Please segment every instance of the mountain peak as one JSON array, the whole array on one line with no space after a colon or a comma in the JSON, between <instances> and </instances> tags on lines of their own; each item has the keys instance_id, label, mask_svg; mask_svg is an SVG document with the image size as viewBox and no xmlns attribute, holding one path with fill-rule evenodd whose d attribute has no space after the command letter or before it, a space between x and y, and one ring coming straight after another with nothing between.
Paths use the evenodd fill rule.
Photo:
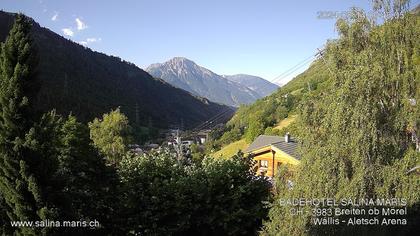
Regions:
<instances>
[{"instance_id":1,"label":"mountain peak","mask_svg":"<svg viewBox=\"0 0 420 236\"><path fill-rule=\"evenodd\" d=\"M173 68L173 69L192 68L190 67L199 66L194 62L184 57L174 57L163 63L154 63L150 65L146 68L146 72L147 71L159 68L163 66L164 67Z\"/></svg>"},{"instance_id":2,"label":"mountain peak","mask_svg":"<svg viewBox=\"0 0 420 236\"><path fill-rule=\"evenodd\" d=\"M188 62L186 61L192 62L192 61L184 57L174 57L168 61L179 62Z\"/></svg>"},{"instance_id":3,"label":"mountain peak","mask_svg":"<svg viewBox=\"0 0 420 236\"><path fill-rule=\"evenodd\" d=\"M193 94L201 96L215 102L232 106L238 106L241 104L248 104L261 97L260 95L247 87L229 80L207 69L184 57L175 57L161 64L153 64L146 69L152 76L162 79L176 87L183 89Z\"/></svg>"},{"instance_id":4,"label":"mountain peak","mask_svg":"<svg viewBox=\"0 0 420 236\"><path fill-rule=\"evenodd\" d=\"M179 68L180 67L189 67L194 66L197 64L191 60L188 59L184 57L175 57L164 63L166 64L174 66Z\"/></svg>"}]
</instances>

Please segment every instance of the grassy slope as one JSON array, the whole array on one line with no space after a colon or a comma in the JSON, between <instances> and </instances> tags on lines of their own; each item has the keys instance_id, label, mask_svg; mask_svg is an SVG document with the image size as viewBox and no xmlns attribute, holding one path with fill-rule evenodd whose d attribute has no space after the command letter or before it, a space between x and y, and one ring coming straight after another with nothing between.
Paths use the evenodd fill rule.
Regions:
<instances>
[{"instance_id":1,"label":"grassy slope","mask_svg":"<svg viewBox=\"0 0 420 236\"><path fill-rule=\"evenodd\" d=\"M230 157L236 154L239 150L244 151L249 145L250 144L245 141L245 139L240 139L240 140L229 144L225 146L220 150L211 155L214 157ZM275 129L279 129L279 130L288 126L292 123L294 122L297 117L297 115L290 115L290 117L286 118L278 123L276 127L273 128Z\"/></svg>"},{"instance_id":2,"label":"grassy slope","mask_svg":"<svg viewBox=\"0 0 420 236\"><path fill-rule=\"evenodd\" d=\"M275 101L287 94L291 94L296 98L296 102L293 106L291 113L287 118L282 120L273 126L273 129L280 130L290 125L297 119L296 111L301 100L308 96L309 92L313 97L325 90L329 82L326 78L328 78L328 71L323 60L318 59L314 62L311 65L307 70L296 77L280 89L269 96L259 100L253 104L250 105L241 110L241 109L234 115L228 125L237 122L240 120L246 120L257 111L263 110ZM247 146L243 136L239 141L235 141L225 145L218 151L211 156L217 157L221 155L228 156L236 153L239 149L244 150Z\"/></svg>"},{"instance_id":3,"label":"grassy slope","mask_svg":"<svg viewBox=\"0 0 420 236\"><path fill-rule=\"evenodd\" d=\"M290 116L279 122L273 129L276 129L281 130L281 129L286 127L288 126L296 120L297 116L298 115L290 115Z\"/></svg>"},{"instance_id":4,"label":"grassy slope","mask_svg":"<svg viewBox=\"0 0 420 236\"><path fill-rule=\"evenodd\" d=\"M249 145L250 144L246 142L245 139L241 139L241 140L231 143L225 146L220 150L211 155L214 157L222 157L220 156L226 157L230 157L234 155L240 150L244 151Z\"/></svg>"}]
</instances>

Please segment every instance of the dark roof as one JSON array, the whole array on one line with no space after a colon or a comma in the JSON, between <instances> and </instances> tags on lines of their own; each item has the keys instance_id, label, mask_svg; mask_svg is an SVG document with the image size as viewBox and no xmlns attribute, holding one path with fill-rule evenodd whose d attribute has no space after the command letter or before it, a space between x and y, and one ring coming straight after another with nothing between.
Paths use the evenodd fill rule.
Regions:
<instances>
[{"instance_id":1,"label":"dark roof","mask_svg":"<svg viewBox=\"0 0 420 236\"><path fill-rule=\"evenodd\" d=\"M278 136L260 135L255 139L245 151L246 152L250 152L257 149L268 146L274 143L276 143L282 141L282 137Z\"/></svg>"},{"instance_id":2,"label":"dark roof","mask_svg":"<svg viewBox=\"0 0 420 236\"><path fill-rule=\"evenodd\" d=\"M299 160L300 160L300 154L299 156L296 150L297 150L298 144L297 142L292 140L287 143L283 141L277 143L271 144L275 147L286 153L291 156Z\"/></svg>"},{"instance_id":3,"label":"dark roof","mask_svg":"<svg viewBox=\"0 0 420 236\"><path fill-rule=\"evenodd\" d=\"M295 140L291 139L288 143L286 143L283 137L278 136L260 135L250 145L245 151L247 153L251 152L258 149L268 146L273 146L277 148L291 156L297 159L300 159L300 155L299 157L296 152L298 144Z\"/></svg>"}]
</instances>

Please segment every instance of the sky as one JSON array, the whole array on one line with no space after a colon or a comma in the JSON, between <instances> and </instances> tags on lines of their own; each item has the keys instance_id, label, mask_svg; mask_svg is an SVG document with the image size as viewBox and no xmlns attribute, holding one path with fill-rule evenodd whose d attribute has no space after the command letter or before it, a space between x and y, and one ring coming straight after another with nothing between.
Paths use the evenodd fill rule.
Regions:
<instances>
[{"instance_id":1,"label":"sky","mask_svg":"<svg viewBox=\"0 0 420 236\"><path fill-rule=\"evenodd\" d=\"M97 51L116 56L131 62L144 69L152 63L163 62L175 57L186 57L220 75L243 74L250 74L283 84L307 68L309 63L304 64L292 73L285 73L298 64L316 53L318 48L322 48L326 41L337 37L334 14L342 14L354 6L370 11L371 5L369 0L321 0L317 1L252 0L116 0L0 0L0 9L10 12L21 12L33 18L41 25L71 40ZM419 0L415 0L411 5L418 4Z\"/></svg>"}]
</instances>

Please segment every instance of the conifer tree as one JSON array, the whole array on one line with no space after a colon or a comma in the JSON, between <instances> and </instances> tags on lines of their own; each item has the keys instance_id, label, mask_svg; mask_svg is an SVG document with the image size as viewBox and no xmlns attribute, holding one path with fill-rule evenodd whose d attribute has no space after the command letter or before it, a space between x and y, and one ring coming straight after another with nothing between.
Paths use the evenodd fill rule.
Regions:
<instances>
[{"instance_id":1,"label":"conifer tree","mask_svg":"<svg viewBox=\"0 0 420 236\"><path fill-rule=\"evenodd\" d=\"M111 193L116 185L114 171L105 165L105 160L94 147L89 136L89 130L87 126L78 122L74 116L70 116L66 119L56 114L54 110L43 115L39 122L35 123L27 135L28 146L32 152L32 157L40 161L33 166L33 171L42 187L43 200L48 207L42 207L40 219L57 220L91 220L95 219L99 221L104 230L109 230L113 208L116 202L115 195ZM102 233L98 229L92 230L82 228L54 229L46 228L42 233L50 234L55 232L60 233L77 234L89 232Z\"/></svg>"},{"instance_id":2,"label":"conifer tree","mask_svg":"<svg viewBox=\"0 0 420 236\"><path fill-rule=\"evenodd\" d=\"M31 174L29 166L31 159L28 148L25 147L25 135L31 126L34 115L31 108L30 100L36 91L34 90L36 82L35 77L35 67L37 63L37 57L30 36L31 24L27 18L22 15L18 15L14 24L5 42L1 45L0 62L0 161L0 191L6 207L5 210L9 220L34 220L38 219L36 214L40 200L40 191L35 177ZM22 234L35 234L32 228L21 228Z\"/></svg>"},{"instance_id":3,"label":"conifer tree","mask_svg":"<svg viewBox=\"0 0 420 236\"><path fill-rule=\"evenodd\" d=\"M112 220L114 208L116 201L115 189L116 183L116 175L115 170L105 165L105 159L100 155L90 139L88 126L78 122L74 116L69 116L60 128L61 132L60 143L61 143L60 152L58 159L59 167L57 172L54 177L60 180L60 186L63 191L59 192L68 204L69 209L63 209L67 212L73 211L73 215L67 216L75 219L95 219L99 221L103 227L108 227Z\"/></svg>"}]
</instances>

